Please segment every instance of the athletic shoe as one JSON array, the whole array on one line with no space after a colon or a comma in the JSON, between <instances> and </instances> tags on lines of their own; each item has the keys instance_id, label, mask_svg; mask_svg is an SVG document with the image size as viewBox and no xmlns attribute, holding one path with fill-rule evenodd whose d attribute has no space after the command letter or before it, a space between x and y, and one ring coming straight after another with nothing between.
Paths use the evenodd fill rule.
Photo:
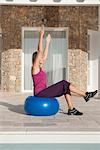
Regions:
<instances>
[{"instance_id":1,"label":"athletic shoe","mask_svg":"<svg viewBox=\"0 0 100 150\"><path fill-rule=\"evenodd\" d=\"M68 109L68 113L66 114L71 115L83 115L83 113L78 111L76 108L71 109L73 110Z\"/></svg>"},{"instance_id":2,"label":"athletic shoe","mask_svg":"<svg viewBox=\"0 0 100 150\"><path fill-rule=\"evenodd\" d=\"M87 92L85 93L86 95L84 98L86 102L90 100L89 99L93 97L97 94L97 90L93 91L95 92Z\"/></svg>"}]
</instances>

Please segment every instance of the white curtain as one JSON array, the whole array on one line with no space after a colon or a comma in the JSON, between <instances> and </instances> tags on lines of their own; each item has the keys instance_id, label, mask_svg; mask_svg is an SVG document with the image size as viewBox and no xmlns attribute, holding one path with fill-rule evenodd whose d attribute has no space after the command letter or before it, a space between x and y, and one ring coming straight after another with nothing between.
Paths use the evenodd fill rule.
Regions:
<instances>
[{"instance_id":1,"label":"white curtain","mask_svg":"<svg viewBox=\"0 0 100 150\"><path fill-rule=\"evenodd\" d=\"M38 37L38 32L32 31L25 31L24 38L24 90L32 90L33 83L31 75L32 58L33 51L34 53L37 49Z\"/></svg>"},{"instance_id":2,"label":"white curtain","mask_svg":"<svg viewBox=\"0 0 100 150\"><path fill-rule=\"evenodd\" d=\"M44 36L43 45L44 49L45 47L46 41L46 37L48 33L50 33L52 38L49 49L48 56L44 65L43 66L44 70L46 71L48 80L47 79L47 84L48 86L53 84L63 79L66 79L66 75L67 57L67 47L66 32L64 31L46 31ZM32 53L36 51L38 43L38 32L36 31L25 31L24 40L24 90L32 90L33 86L32 85L31 71L32 59Z\"/></svg>"},{"instance_id":3,"label":"white curtain","mask_svg":"<svg viewBox=\"0 0 100 150\"><path fill-rule=\"evenodd\" d=\"M50 44L48 56L46 64L44 66L45 70L46 69L48 77L48 85L50 85L59 81L63 79L66 79L65 68L66 68L67 60L66 61L67 55L66 57L67 53L67 47L66 32L64 31L48 31L47 33L46 31L46 36L49 32L51 34L52 40Z\"/></svg>"}]
</instances>

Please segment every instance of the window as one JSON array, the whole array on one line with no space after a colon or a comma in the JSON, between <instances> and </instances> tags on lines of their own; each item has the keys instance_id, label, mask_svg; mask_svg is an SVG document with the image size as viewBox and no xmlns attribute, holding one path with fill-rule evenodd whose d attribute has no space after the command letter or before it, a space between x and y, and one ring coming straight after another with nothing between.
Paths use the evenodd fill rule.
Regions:
<instances>
[{"instance_id":1,"label":"window","mask_svg":"<svg viewBox=\"0 0 100 150\"><path fill-rule=\"evenodd\" d=\"M67 79L67 75L68 71L66 65L67 67L67 48L68 44L67 39L66 29L59 30L59 28L46 28L45 31L43 42L43 48L45 48L46 38L47 34L50 33L52 38L49 48L48 56L44 65L43 66L43 67L47 74L47 86L48 86L57 82L64 79L66 80ZM24 58L23 62L23 66L22 70L24 67L23 74L23 91L32 91L33 85L32 79L31 76L32 57L32 53L36 51L37 50L38 40L38 28L27 28L24 30L23 41L23 52Z\"/></svg>"}]
</instances>

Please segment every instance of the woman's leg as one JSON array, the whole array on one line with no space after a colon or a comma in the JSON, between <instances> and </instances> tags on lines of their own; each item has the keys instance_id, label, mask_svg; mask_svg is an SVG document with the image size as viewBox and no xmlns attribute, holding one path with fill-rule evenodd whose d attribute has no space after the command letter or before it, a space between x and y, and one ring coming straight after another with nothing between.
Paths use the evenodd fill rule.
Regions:
<instances>
[{"instance_id":1,"label":"woman's leg","mask_svg":"<svg viewBox=\"0 0 100 150\"><path fill-rule=\"evenodd\" d=\"M69 110L68 108L68 113L66 114L71 115L83 115L83 113L79 111L75 108L74 107L71 97L68 93L67 95L66 93L65 98L67 102L68 106Z\"/></svg>"},{"instance_id":2,"label":"woman's leg","mask_svg":"<svg viewBox=\"0 0 100 150\"><path fill-rule=\"evenodd\" d=\"M55 97L59 97L63 95L64 95L67 102L68 106L69 109L73 109L73 104L71 98L70 90L69 87L70 83L64 80L61 81L48 87L37 94L36 96L41 97L47 97L51 98Z\"/></svg>"},{"instance_id":3,"label":"woman's leg","mask_svg":"<svg viewBox=\"0 0 100 150\"><path fill-rule=\"evenodd\" d=\"M89 99L93 97L97 94L97 90L90 92L84 92L80 90L79 90L74 86L71 84L70 84L69 88L71 92L75 93L83 97L84 97L84 98L86 102L90 100Z\"/></svg>"},{"instance_id":4,"label":"woman's leg","mask_svg":"<svg viewBox=\"0 0 100 150\"><path fill-rule=\"evenodd\" d=\"M69 88L71 92L72 92L84 97L87 95L84 93L87 93L80 90L78 90L74 85L70 84Z\"/></svg>"},{"instance_id":5,"label":"woman's leg","mask_svg":"<svg viewBox=\"0 0 100 150\"><path fill-rule=\"evenodd\" d=\"M67 95L64 95L69 109L72 110L74 107L71 97L69 94L65 94Z\"/></svg>"},{"instance_id":6,"label":"woman's leg","mask_svg":"<svg viewBox=\"0 0 100 150\"><path fill-rule=\"evenodd\" d=\"M39 92L36 96L43 97L47 97L51 98L55 97L59 97L66 94L72 95L70 94L70 90L69 87L70 83L64 80L63 80L61 81L60 81L46 88Z\"/></svg>"},{"instance_id":7,"label":"woman's leg","mask_svg":"<svg viewBox=\"0 0 100 150\"><path fill-rule=\"evenodd\" d=\"M74 108L73 103L71 98L70 87L69 89L70 83L64 80L61 81L48 87L37 94L36 96L41 97L46 97L50 98L51 96L51 98L55 97L59 97L63 95L65 96L66 101L68 105L68 115L80 115L84 114L80 112Z\"/></svg>"}]
</instances>

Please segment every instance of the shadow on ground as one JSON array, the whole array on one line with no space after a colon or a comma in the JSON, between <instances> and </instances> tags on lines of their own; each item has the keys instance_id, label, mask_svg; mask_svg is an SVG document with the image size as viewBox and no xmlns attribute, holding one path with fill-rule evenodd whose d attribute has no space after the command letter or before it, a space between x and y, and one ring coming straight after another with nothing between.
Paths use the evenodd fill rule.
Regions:
<instances>
[{"instance_id":1,"label":"shadow on ground","mask_svg":"<svg viewBox=\"0 0 100 150\"><path fill-rule=\"evenodd\" d=\"M21 114L25 114L26 115L25 111L24 110L24 106L22 105L13 105L6 102L0 102L0 105L7 107L8 109L9 110L13 112L15 112Z\"/></svg>"},{"instance_id":2,"label":"shadow on ground","mask_svg":"<svg viewBox=\"0 0 100 150\"><path fill-rule=\"evenodd\" d=\"M5 107L9 110L16 113L26 115L25 111L24 110L24 106L22 105L13 105L6 102L0 102L0 105ZM42 122L38 121L40 122L32 122L28 123L30 122L24 123L23 124L24 126L31 127L29 126L34 127L45 127L52 126L56 126L56 123L52 122L51 123L50 119L48 123L45 117L45 120ZM28 116L30 116L29 114Z\"/></svg>"},{"instance_id":3,"label":"shadow on ground","mask_svg":"<svg viewBox=\"0 0 100 150\"><path fill-rule=\"evenodd\" d=\"M24 106L22 105L13 105L6 102L0 102L0 105L7 107L8 109L9 110L13 112L15 112L21 114L25 114L26 115L25 111L24 110ZM59 109L59 113L63 114L67 114L68 113L62 110L64 109Z\"/></svg>"}]
</instances>

